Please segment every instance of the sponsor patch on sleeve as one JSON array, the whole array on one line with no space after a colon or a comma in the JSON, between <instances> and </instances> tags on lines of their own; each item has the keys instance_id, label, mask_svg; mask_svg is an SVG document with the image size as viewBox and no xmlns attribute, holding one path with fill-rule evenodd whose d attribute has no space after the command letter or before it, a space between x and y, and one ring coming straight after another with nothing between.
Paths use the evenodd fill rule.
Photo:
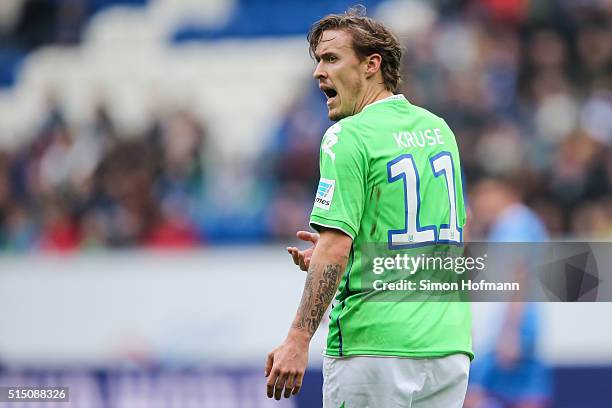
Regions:
<instances>
[{"instance_id":1,"label":"sponsor patch on sleeve","mask_svg":"<svg viewBox=\"0 0 612 408\"><path fill-rule=\"evenodd\" d=\"M321 178L317 190L314 206L325 210L329 210L333 197L335 186L335 180Z\"/></svg>"}]
</instances>

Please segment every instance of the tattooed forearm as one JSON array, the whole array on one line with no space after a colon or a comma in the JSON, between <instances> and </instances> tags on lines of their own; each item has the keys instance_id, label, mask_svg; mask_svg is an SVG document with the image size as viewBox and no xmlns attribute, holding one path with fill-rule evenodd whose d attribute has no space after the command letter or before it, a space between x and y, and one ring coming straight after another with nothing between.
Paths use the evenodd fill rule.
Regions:
<instances>
[{"instance_id":1,"label":"tattooed forearm","mask_svg":"<svg viewBox=\"0 0 612 408\"><path fill-rule=\"evenodd\" d=\"M342 265L338 263L334 264L327 264L323 266L311 263L307 276L301 301L296 318L292 327L298 329L307 331L310 337L314 334L318 327L322 318L336 291L338 286L339 280L342 275Z\"/></svg>"}]
</instances>

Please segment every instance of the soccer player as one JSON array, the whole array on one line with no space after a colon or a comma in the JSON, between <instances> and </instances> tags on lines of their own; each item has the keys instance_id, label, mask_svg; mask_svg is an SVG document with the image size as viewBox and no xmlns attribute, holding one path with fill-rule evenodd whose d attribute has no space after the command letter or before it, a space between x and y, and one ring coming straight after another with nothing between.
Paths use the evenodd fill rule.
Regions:
<instances>
[{"instance_id":1,"label":"soccer player","mask_svg":"<svg viewBox=\"0 0 612 408\"><path fill-rule=\"evenodd\" d=\"M478 307L485 307L490 318L481 321L481 327L487 330L489 336L483 336L481 356L473 366L465 406L471 408L497 407L528 408L543 408L549 406L552 392L550 368L540 358L537 351L537 342L540 331L539 322L541 317L537 303L521 303L520 292L512 302L507 304L502 303L490 304L479 303ZM481 180L473 189L471 196L472 209L479 215L478 223L483 231L488 231L486 239L490 242L544 242L548 240L548 233L545 226L537 214L523 203L520 179L502 178ZM519 254L513 254L511 259L504 263L506 267L513 268L514 281L525 281L521 275L532 273L533 266ZM532 253L537 254L538 250L534 248Z\"/></svg>"},{"instance_id":2,"label":"soccer player","mask_svg":"<svg viewBox=\"0 0 612 408\"><path fill-rule=\"evenodd\" d=\"M469 304L460 302L368 302L371 291L363 290L361 283L366 273L362 245L381 242L388 250L433 247L440 244L461 246L465 215L458 150L454 136L444 120L422 108L412 105L402 94L395 94L400 78L401 48L396 38L381 24L353 9L342 15L328 15L313 25L308 36L311 54L317 62L314 77L326 96L329 118L337 122L326 131L320 149L320 181L309 224L320 234L299 231L298 237L312 242L313 246L305 251L288 248L295 261L307 274L300 305L285 341L267 355L266 369L268 396L278 399L299 392L307 363L310 340L335 294L336 302L332 308L323 371L324 376L323 403L324 408L461 407L464 400L471 357L471 317Z\"/></svg>"}]
</instances>

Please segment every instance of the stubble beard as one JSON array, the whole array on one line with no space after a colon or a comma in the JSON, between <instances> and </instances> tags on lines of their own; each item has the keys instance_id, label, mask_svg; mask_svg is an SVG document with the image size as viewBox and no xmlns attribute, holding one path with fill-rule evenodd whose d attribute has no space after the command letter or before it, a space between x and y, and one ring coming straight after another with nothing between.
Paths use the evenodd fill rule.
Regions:
<instances>
[{"instance_id":1,"label":"stubble beard","mask_svg":"<svg viewBox=\"0 0 612 408\"><path fill-rule=\"evenodd\" d=\"M351 87L355 90L353 104L354 104L352 112L344 112L339 109L337 113L333 114L329 111L328 115L329 119L335 122L339 121L347 117L354 115L359 112L355 112L356 107L355 104L362 92L363 86L361 82L357 80L355 80ZM340 102L339 108L342 107Z\"/></svg>"},{"instance_id":2,"label":"stubble beard","mask_svg":"<svg viewBox=\"0 0 612 408\"><path fill-rule=\"evenodd\" d=\"M335 114L332 114L331 111L328 115L329 119L332 121L337 122L350 115L345 115L340 112Z\"/></svg>"}]
</instances>

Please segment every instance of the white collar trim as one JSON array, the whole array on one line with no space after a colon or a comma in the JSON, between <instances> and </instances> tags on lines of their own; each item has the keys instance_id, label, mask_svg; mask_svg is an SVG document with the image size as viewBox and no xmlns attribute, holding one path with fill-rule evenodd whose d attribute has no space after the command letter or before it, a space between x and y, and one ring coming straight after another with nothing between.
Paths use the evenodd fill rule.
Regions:
<instances>
[{"instance_id":1,"label":"white collar trim","mask_svg":"<svg viewBox=\"0 0 612 408\"><path fill-rule=\"evenodd\" d=\"M402 94L396 94L385 98L378 100L367 105L362 109L364 109L371 106L382 103L395 100L406 100L405 96Z\"/></svg>"}]
</instances>

